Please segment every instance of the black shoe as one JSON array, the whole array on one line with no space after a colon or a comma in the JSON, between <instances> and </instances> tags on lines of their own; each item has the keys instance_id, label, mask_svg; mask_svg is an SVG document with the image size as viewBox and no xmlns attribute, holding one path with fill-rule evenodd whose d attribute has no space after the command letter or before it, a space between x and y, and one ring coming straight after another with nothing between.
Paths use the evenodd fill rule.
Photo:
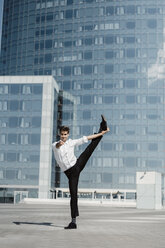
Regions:
<instances>
[{"instance_id":1,"label":"black shoe","mask_svg":"<svg viewBox=\"0 0 165 248\"><path fill-rule=\"evenodd\" d=\"M66 227L63 228L65 229L77 229L77 225L75 223L71 222L72 223L68 223L70 224Z\"/></svg>"},{"instance_id":2,"label":"black shoe","mask_svg":"<svg viewBox=\"0 0 165 248\"><path fill-rule=\"evenodd\" d=\"M104 115L101 115L102 119L102 122L100 123L100 127L102 131L108 130L107 129L107 123L105 118Z\"/></svg>"}]
</instances>

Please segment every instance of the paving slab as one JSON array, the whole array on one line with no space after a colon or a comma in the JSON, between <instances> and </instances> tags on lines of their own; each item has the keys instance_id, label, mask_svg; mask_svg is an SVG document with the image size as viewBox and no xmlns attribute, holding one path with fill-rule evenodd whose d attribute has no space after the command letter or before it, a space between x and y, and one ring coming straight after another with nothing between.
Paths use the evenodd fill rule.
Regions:
<instances>
[{"instance_id":1,"label":"paving slab","mask_svg":"<svg viewBox=\"0 0 165 248\"><path fill-rule=\"evenodd\" d=\"M28 204L8 205L0 204L0 248L75 248L73 247L82 248L86 247L95 248L165 248L165 210L141 210L134 208L123 208L104 205L80 205L80 217L77 218L77 222L78 228L75 230L65 230L64 226L68 225L70 218L69 206L66 204L56 204L52 205L44 204Z\"/></svg>"}]
</instances>

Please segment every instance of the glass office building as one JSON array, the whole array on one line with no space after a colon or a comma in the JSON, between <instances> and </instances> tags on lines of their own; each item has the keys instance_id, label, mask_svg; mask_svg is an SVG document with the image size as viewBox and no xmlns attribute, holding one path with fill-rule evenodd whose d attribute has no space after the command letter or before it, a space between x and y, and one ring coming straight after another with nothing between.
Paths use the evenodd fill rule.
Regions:
<instances>
[{"instance_id":1,"label":"glass office building","mask_svg":"<svg viewBox=\"0 0 165 248\"><path fill-rule=\"evenodd\" d=\"M52 161L52 147L53 131L57 129L57 110L58 93L59 91L58 86L52 76L1 76L0 79L0 202L13 202L14 198L29 196L31 198L49 198L50 189L54 184L54 177L51 178L51 174L54 170L55 165Z\"/></svg>"},{"instance_id":2,"label":"glass office building","mask_svg":"<svg viewBox=\"0 0 165 248\"><path fill-rule=\"evenodd\" d=\"M63 124L71 125L71 136L78 137L96 132L99 128L100 114L104 113L112 131L105 136L81 176L80 188L127 189L136 189L136 171L146 171L154 170L165 173L165 143L164 139L165 129L165 99L164 95L165 85L164 62L165 58L164 27L165 2L161 0L37 0L5 0L4 9L2 40L2 49L0 75L53 75L61 89L70 93L76 100L76 115L74 116L68 104L63 113ZM66 180L62 174L60 187L66 187ZM85 147L81 147L77 152L78 155Z\"/></svg>"}]
</instances>

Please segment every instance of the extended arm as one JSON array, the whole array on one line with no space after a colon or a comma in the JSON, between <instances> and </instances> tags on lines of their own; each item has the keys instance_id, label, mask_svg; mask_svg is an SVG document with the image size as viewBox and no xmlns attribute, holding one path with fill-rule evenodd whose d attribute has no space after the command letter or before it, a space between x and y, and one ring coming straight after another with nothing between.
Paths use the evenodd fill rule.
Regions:
<instances>
[{"instance_id":1,"label":"extended arm","mask_svg":"<svg viewBox=\"0 0 165 248\"><path fill-rule=\"evenodd\" d=\"M90 140L97 138L104 135L106 133L110 131L110 130L108 127L107 130L103 131L100 133L95 134L87 136L87 139Z\"/></svg>"},{"instance_id":2,"label":"extended arm","mask_svg":"<svg viewBox=\"0 0 165 248\"><path fill-rule=\"evenodd\" d=\"M85 137L87 138L87 140L91 140L99 137L104 135L106 133L110 131L110 130L108 127L107 130L103 131L100 133L95 134L87 136L82 136ZM84 141L82 137L81 139L73 140L72 141L74 145L80 145L84 143ZM64 143L61 139L57 144L56 142L56 147L57 149L61 147L61 146L65 144Z\"/></svg>"}]
</instances>

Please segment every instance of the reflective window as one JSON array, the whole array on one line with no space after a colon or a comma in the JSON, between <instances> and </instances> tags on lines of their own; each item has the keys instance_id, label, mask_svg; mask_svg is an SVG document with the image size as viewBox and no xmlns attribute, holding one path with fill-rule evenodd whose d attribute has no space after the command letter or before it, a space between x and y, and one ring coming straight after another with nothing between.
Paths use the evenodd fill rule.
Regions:
<instances>
[{"instance_id":1,"label":"reflective window","mask_svg":"<svg viewBox=\"0 0 165 248\"><path fill-rule=\"evenodd\" d=\"M17 144L17 135L15 134L8 134L8 144L12 144L13 146L13 144Z\"/></svg>"},{"instance_id":2,"label":"reflective window","mask_svg":"<svg viewBox=\"0 0 165 248\"><path fill-rule=\"evenodd\" d=\"M66 66L63 68L63 72L64 76L65 76L71 75L71 66Z\"/></svg>"},{"instance_id":3,"label":"reflective window","mask_svg":"<svg viewBox=\"0 0 165 248\"><path fill-rule=\"evenodd\" d=\"M9 90L10 94L16 95L19 94L20 90L20 85L16 84L12 84L12 86L11 84Z\"/></svg>"},{"instance_id":4,"label":"reflective window","mask_svg":"<svg viewBox=\"0 0 165 248\"><path fill-rule=\"evenodd\" d=\"M82 84L82 88L88 90L93 88L93 83L91 82L87 83Z\"/></svg>"},{"instance_id":5,"label":"reflective window","mask_svg":"<svg viewBox=\"0 0 165 248\"><path fill-rule=\"evenodd\" d=\"M125 114L121 117L123 117L123 119L132 120L139 119L136 117L139 117L135 114Z\"/></svg>"},{"instance_id":6,"label":"reflective window","mask_svg":"<svg viewBox=\"0 0 165 248\"><path fill-rule=\"evenodd\" d=\"M48 14L46 17L46 21L49 22L51 22L53 19L53 14ZM42 19L41 17L41 21L42 23ZM44 20L43 19L43 21L44 21Z\"/></svg>"},{"instance_id":7,"label":"reflective window","mask_svg":"<svg viewBox=\"0 0 165 248\"><path fill-rule=\"evenodd\" d=\"M5 143L6 145L6 135L4 134L0 134L0 144L4 145Z\"/></svg>"},{"instance_id":8,"label":"reflective window","mask_svg":"<svg viewBox=\"0 0 165 248\"><path fill-rule=\"evenodd\" d=\"M86 75L91 74L92 74L93 71L92 66L93 65L85 65L84 68L84 74L88 74Z\"/></svg>"},{"instance_id":9,"label":"reflective window","mask_svg":"<svg viewBox=\"0 0 165 248\"><path fill-rule=\"evenodd\" d=\"M33 162L39 162L40 156L38 155L30 155L30 161Z\"/></svg>"},{"instance_id":10,"label":"reflective window","mask_svg":"<svg viewBox=\"0 0 165 248\"><path fill-rule=\"evenodd\" d=\"M114 36L106 36L105 39L105 43L108 44L113 44L114 42Z\"/></svg>"},{"instance_id":11,"label":"reflective window","mask_svg":"<svg viewBox=\"0 0 165 248\"><path fill-rule=\"evenodd\" d=\"M46 7L48 8L53 7L53 2L50 0L48 0L47 4L46 2Z\"/></svg>"},{"instance_id":12,"label":"reflective window","mask_svg":"<svg viewBox=\"0 0 165 248\"><path fill-rule=\"evenodd\" d=\"M1 118L0 121L0 127L7 127L8 125L8 118Z\"/></svg>"},{"instance_id":13,"label":"reflective window","mask_svg":"<svg viewBox=\"0 0 165 248\"><path fill-rule=\"evenodd\" d=\"M127 96L126 97L126 103L131 104L136 103L137 99L136 95L129 95Z\"/></svg>"},{"instance_id":14,"label":"reflective window","mask_svg":"<svg viewBox=\"0 0 165 248\"><path fill-rule=\"evenodd\" d=\"M106 7L106 15L114 15L114 7L112 6L108 6L110 7Z\"/></svg>"},{"instance_id":15,"label":"reflective window","mask_svg":"<svg viewBox=\"0 0 165 248\"><path fill-rule=\"evenodd\" d=\"M108 51L106 52L105 53L105 58L108 59L115 57L114 56L114 51Z\"/></svg>"},{"instance_id":16,"label":"reflective window","mask_svg":"<svg viewBox=\"0 0 165 248\"><path fill-rule=\"evenodd\" d=\"M44 48L44 41L40 41L40 50L43 50Z\"/></svg>"},{"instance_id":17,"label":"reflective window","mask_svg":"<svg viewBox=\"0 0 165 248\"><path fill-rule=\"evenodd\" d=\"M155 29L157 26L157 21L155 19L151 19L147 21L147 26L152 29Z\"/></svg>"},{"instance_id":18,"label":"reflective window","mask_svg":"<svg viewBox=\"0 0 165 248\"><path fill-rule=\"evenodd\" d=\"M18 144L25 145L31 144L30 143L30 136L27 134L19 134L18 137Z\"/></svg>"},{"instance_id":19,"label":"reflective window","mask_svg":"<svg viewBox=\"0 0 165 248\"><path fill-rule=\"evenodd\" d=\"M6 101L0 101L0 110L6 111L7 109L8 111L8 102Z\"/></svg>"},{"instance_id":20,"label":"reflective window","mask_svg":"<svg viewBox=\"0 0 165 248\"><path fill-rule=\"evenodd\" d=\"M28 85L23 85L22 93L25 94L31 94L32 92L32 86Z\"/></svg>"},{"instance_id":21,"label":"reflective window","mask_svg":"<svg viewBox=\"0 0 165 248\"><path fill-rule=\"evenodd\" d=\"M32 103L32 101L21 101L21 110L24 111L31 111Z\"/></svg>"},{"instance_id":22,"label":"reflective window","mask_svg":"<svg viewBox=\"0 0 165 248\"><path fill-rule=\"evenodd\" d=\"M88 38L84 39L84 44L87 45L92 45L93 43L93 39L91 38Z\"/></svg>"},{"instance_id":23,"label":"reflective window","mask_svg":"<svg viewBox=\"0 0 165 248\"><path fill-rule=\"evenodd\" d=\"M135 49L127 49L126 53L128 58L134 58L135 56Z\"/></svg>"},{"instance_id":24,"label":"reflective window","mask_svg":"<svg viewBox=\"0 0 165 248\"><path fill-rule=\"evenodd\" d=\"M42 93L42 85L33 85L33 93L37 95L41 95Z\"/></svg>"},{"instance_id":25,"label":"reflective window","mask_svg":"<svg viewBox=\"0 0 165 248\"><path fill-rule=\"evenodd\" d=\"M63 120L66 120L73 119L73 113L68 112L64 112L63 110Z\"/></svg>"},{"instance_id":26,"label":"reflective window","mask_svg":"<svg viewBox=\"0 0 165 248\"><path fill-rule=\"evenodd\" d=\"M64 81L63 84L63 88L64 90L71 89L71 82L69 81Z\"/></svg>"},{"instance_id":27,"label":"reflective window","mask_svg":"<svg viewBox=\"0 0 165 248\"><path fill-rule=\"evenodd\" d=\"M32 134L31 137L31 143L32 145L36 145L40 144L40 134Z\"/></svg>"},{"instance_id":28,"label":"reflective window","mask_svg":"<svg viewBox=\"0 0 165 248\"><path fill-rule=\"evenodd\" d=\"M83 119L90 119L91 117L91 111L86 111L88 110L84 111L83 112Z\"/></svg>"},{"instance_id":29,"label":"reflective window","mask_svg":"<svg viewBox=\"0 0 165 248\"><path fill-rule=\"evenodd\" d=\"M102 150L110 150L108 151L116 150L116 145L112 143L103 143L102 146Z\"/></svg>"},{"instance_id":30,"label":"reflective window","mask_svg":"<svg viewBox=\"0 0 165 248\"><path fill-rule=\"evenodd\" d=\"M23 117L19 118L19 127L23 127L22 128L26 127L30 127L31 125L31 118L29 117L30 118L26 117Z\"/></svg>"},{"instance_id":31,"label":"reflective window","mask_svg":"<svg viewBox=\"0 0 165 248\"><path fill-rule=\"evenodd\" d=\"M105 73L109 74L113 73L114 69L114 66L111 64L106 64L105 67Z\"/></svg>"},{"instance_id":32,"label":"reflective window","mask_svg":"<svg viewBox=\"0 0 165 248\"><path fill-rule=\"evenodd\" d=\"M146 100L147 102L148 103L153 104L160 103L160 97L158 96L147 96Z\"/></svg>"},{"instance_id":33,"label":"reflective window","mask_svg":"<svg viewBox=\"0 0 165 248\"><path fill-rule=\"evenodd\" d=\"M151 151L158 151L158 144L156 143L150 143L148 146L148 150Z\"/></svg>"},{"instance_id":34,"label":"reflective window","mask_svg":"<svg viewBox=\"0 0 165 248\"><path fill-rule=\"evenodd\" d=\"M44 59L45 63L50 63L52 60L52 54L46 54L45 57L45 61Z\"/></svg>"},{"instance_id":35,"label":"reflective window","mask_svg":"<svg viewBox=\"0 0 165 248\"><path fill-rule=\"evenodd\" d=\"M135 37L131 36L133 37L129 36L131 37L126 37L125 40L128 44L134 44L136 40L135 41Z\"/></svg>"},{"instance_id":36,"label":"reflective window","mask_svg":"<svg viewBox=\"0 0 165 248\"><path fill-rule=\"evenodd\" d=\"M39 24L40 22L40 16L37 16L36 19L36 23Z\"/></svg>"},{"instance_id":37,"label":"reflective window","mask_svg":"<svg viewBox=\"0 0 165 248\"><path fill-rule=\"evenodd\" d=\"M84 59L87 60L93 59L92 58L92 52L90 51L86 51L88 52L84 52Z\"/></svg>"},{"instance_id":38,"label":"reflective window","mask_svg":"<svg viewBox=\"0 0 165 248\"><path fill-rule=\"evenodd\" d=\"M32 127L40 127L41 125L41 117L32 117Z\"/></svg>"},{"instance_id":39,"label":"reflective window","mask_svg":"<svg viewBox=\"0 0 165 248\"><path fill-rule=\"evenodd\" d=\"M45 43L45 48L52 48L53 41L51 40L46 40Z\"/></svg>"},{"instance_id":40,"label":"reflective window","mask_svg":"<svg viewBox=\"0 0 165 248\"><path fill-rule=\"evenodd\" d=\"M20 101L14 100L9 102L9 107L11 111L18 111L20 109L19 102Z\"/></svg>"},{"instance_id":41,"label":"reflective window","mask_svg":"<svg viewBox=\"0 0 165 248\"><path fill-rule=\"evenodd\" d=\"M83 97L83 102L81 103L86 104L91 104L92 102L92 97L90 95L86 95L84 96Z\"/></svg>"},{"instance_id":42,"label":"reflective window","mask_svg":"<svg viewBox=\"0 0 165 248\"><path fill-rule=\"evenodd\" d=\"M10 162L15 162L16 160L16 155L18 154L11 152L7 152L6 156L7 154L7 161ZM13 172L11 173L7 172L10 174L8 175L13 174ZM7 177L7 176L6 175L6 177Z\"/></svg>"},{"instance_id":43,"label":"reflective window","mask_svg":"<svg viewBox=\"0 0 165 248\"><path fill-rule=\"evenodd\" d=\"M46 32L47 37L48 35L52 35L53 33L53 29L52 28L48 28L47 27Z\"/></svg>"},{"instance_id":44,"label":"reflective window","mask_svg":"<svg viewBox=\"0 0 165 248\"><path fill-rule=\"evenodd\" d=\"M65 47L72 47L72 41L65 41L64 44Z\"/></svg>"},{"instance_id":45,"label":"reflective window","mask_svg":"<svg viewBox=\"0 0 165 248\"><path fill-rule=\"evenodd\" d=\"M9 127L13 128L18 127L18 117L9 117Z\"/></svg>"},{"instance_id":46,"label":"reflective window","mask_svg":"<svg viewBox=\"0 0 165 248\"><path fill-rule=\"evenodd\" d=\"M103 99L104 99L104 103L109 104L107 103L111 104L109 103L115 103L116 101L116 97L114 96L104 96Z\"/></svg>"},{"instance_id":47,"label":"reflective window","mask_svg":"<svg viewBox=\"0 0 165 248\"><path fill-rule=\"evenodd\" d=\"M0 94L8 94L8 85L0 85Z\"/></svg>"},{"instance_id":48,"label":"reflective window","mask_svg":"<svg viewBox=\"0 0 165 248\"><path fill-rule=\"evenodd\" d=\"M147 160L146 161L146 166L150 168L153 168L162 166L162 161L161 160L149 159Z\"/></svg>"},{"instance_id":49,"label":"reflective window","mask_svg":"<svg viewBox=\"0 0 165 248\"><path fill-rule=\"evenodd\" d=\"M126 23L126 27L129 29L134 29L135 27L135 22L133 20L132 22L128 22Z\"/></svg>"},{"instance_id":50,"label":"reflective window","mask_svg":"<svg viewBox=\"0 0 165 248\"><path fill-rule=\"evenodd\" d=\"M15 179L16 175L16 171L14 170L6 170L6 179ZM14 160L13 159L13 161L14 161ZM10 161L9 160L9 162L10 162Z\"/></svg>"},{"instance_id":51,"label":"reflective window","mask_svg":"<svg viewBox=\"0 0 165 248\"><path fill-rule=\"evenodd\" d=\"M82 0L87 3L91 3L95 2L95 0Z\"/></svg>"},{"instance_id":52,"label":"reflective window","mask_svg":"<svg viewBox=\"0 0 165 248\"><path fill-rule=\"evenodd\" d=\"M128 158L124 158L123 161L124 165L126 165L126 167L136 167L137 163L137 158L135 157L126 157Z\"/></svg>"},{"instance_id":53,"label":"reflective window","mask_svg":"<svg viewBox=\"0 0 165 248\"><path fill-rule=\"evenodd\" d=\"M0 152L0 160L1 162L4 161L5 154L2 152Z\"/></svg>"},{"instance_id":54,"label":"reflective window","mask_svg":"<svg viewBox=\"0 0 165 248\"><path fill-rule=\"evenodd\" d=\"M112 183L112 174L110 173L104 173L103 172L102 177L103 182L108 183Z\"/></svg>"},{"instance_id":55,"label":"reflective window","mask_svg":"<svg viewBox=\"0 0 165 248\"><path fill-rule=\"evenodd\" d=\"M71 19L73 16L73 10L66 10L65 13L65 18L67 19Z\"/></svg>"},{"instance_id":56,"label":"reflective window","mask_svg":"<svg viewBox=\"0 0 165 248\"><path fill-rule=\"evenodd\" d=\"M41 101L33 100L32 109L32 111L41 111L42 109L42 102Z\"/></svg>"},{"instance_id":57,"label":"reflective window","mask_svg":"<svg viewBox=\"0 0 165 248\"><path fill-rule=\"evenodd\" d=\"M67 0L67 5L72 5L73 4L73 0Z\"/></svg>"},{"instance_id":58,"label":"reflective window","mask_svg":"<svg viewBox=\"0 0 165 248\"><path fill-rule=\"evenodd\" d=\"M157 8L146 8L146 12L149 14L156 14L157 12Z\"/></svg>"},{"instance_id":59,"label":"reflective window","mask_svg":"<svg viewBox=\"0 0 165 248\"><path fill-rule=\"evenodd\" d=\"M39 50L39 42L36 42L35 45L35 49L36 51Z\"/></svg>"},{"instance_id":60,"label":"reflective window","mask_svg":"<svg viewBox=\"0 0 165 248\"><path fill-rule=\"evenodd\" d=\"M136 12L136 9L134 5L129 5L131 6L127 6L126 9L126 13L129 14L133 14L133 16Z\"/></svg>"},{"instance_id":61,"label":"reflective window","mask_svg":"<svg viewBox=\"0 0 165 248\"><path fill-rule=\"evenodd\" d=\"M124 88L137 88L137 81L134 79L126 79L128 80L124 80L123 85Z\"/></svg>"}]
</instances>

